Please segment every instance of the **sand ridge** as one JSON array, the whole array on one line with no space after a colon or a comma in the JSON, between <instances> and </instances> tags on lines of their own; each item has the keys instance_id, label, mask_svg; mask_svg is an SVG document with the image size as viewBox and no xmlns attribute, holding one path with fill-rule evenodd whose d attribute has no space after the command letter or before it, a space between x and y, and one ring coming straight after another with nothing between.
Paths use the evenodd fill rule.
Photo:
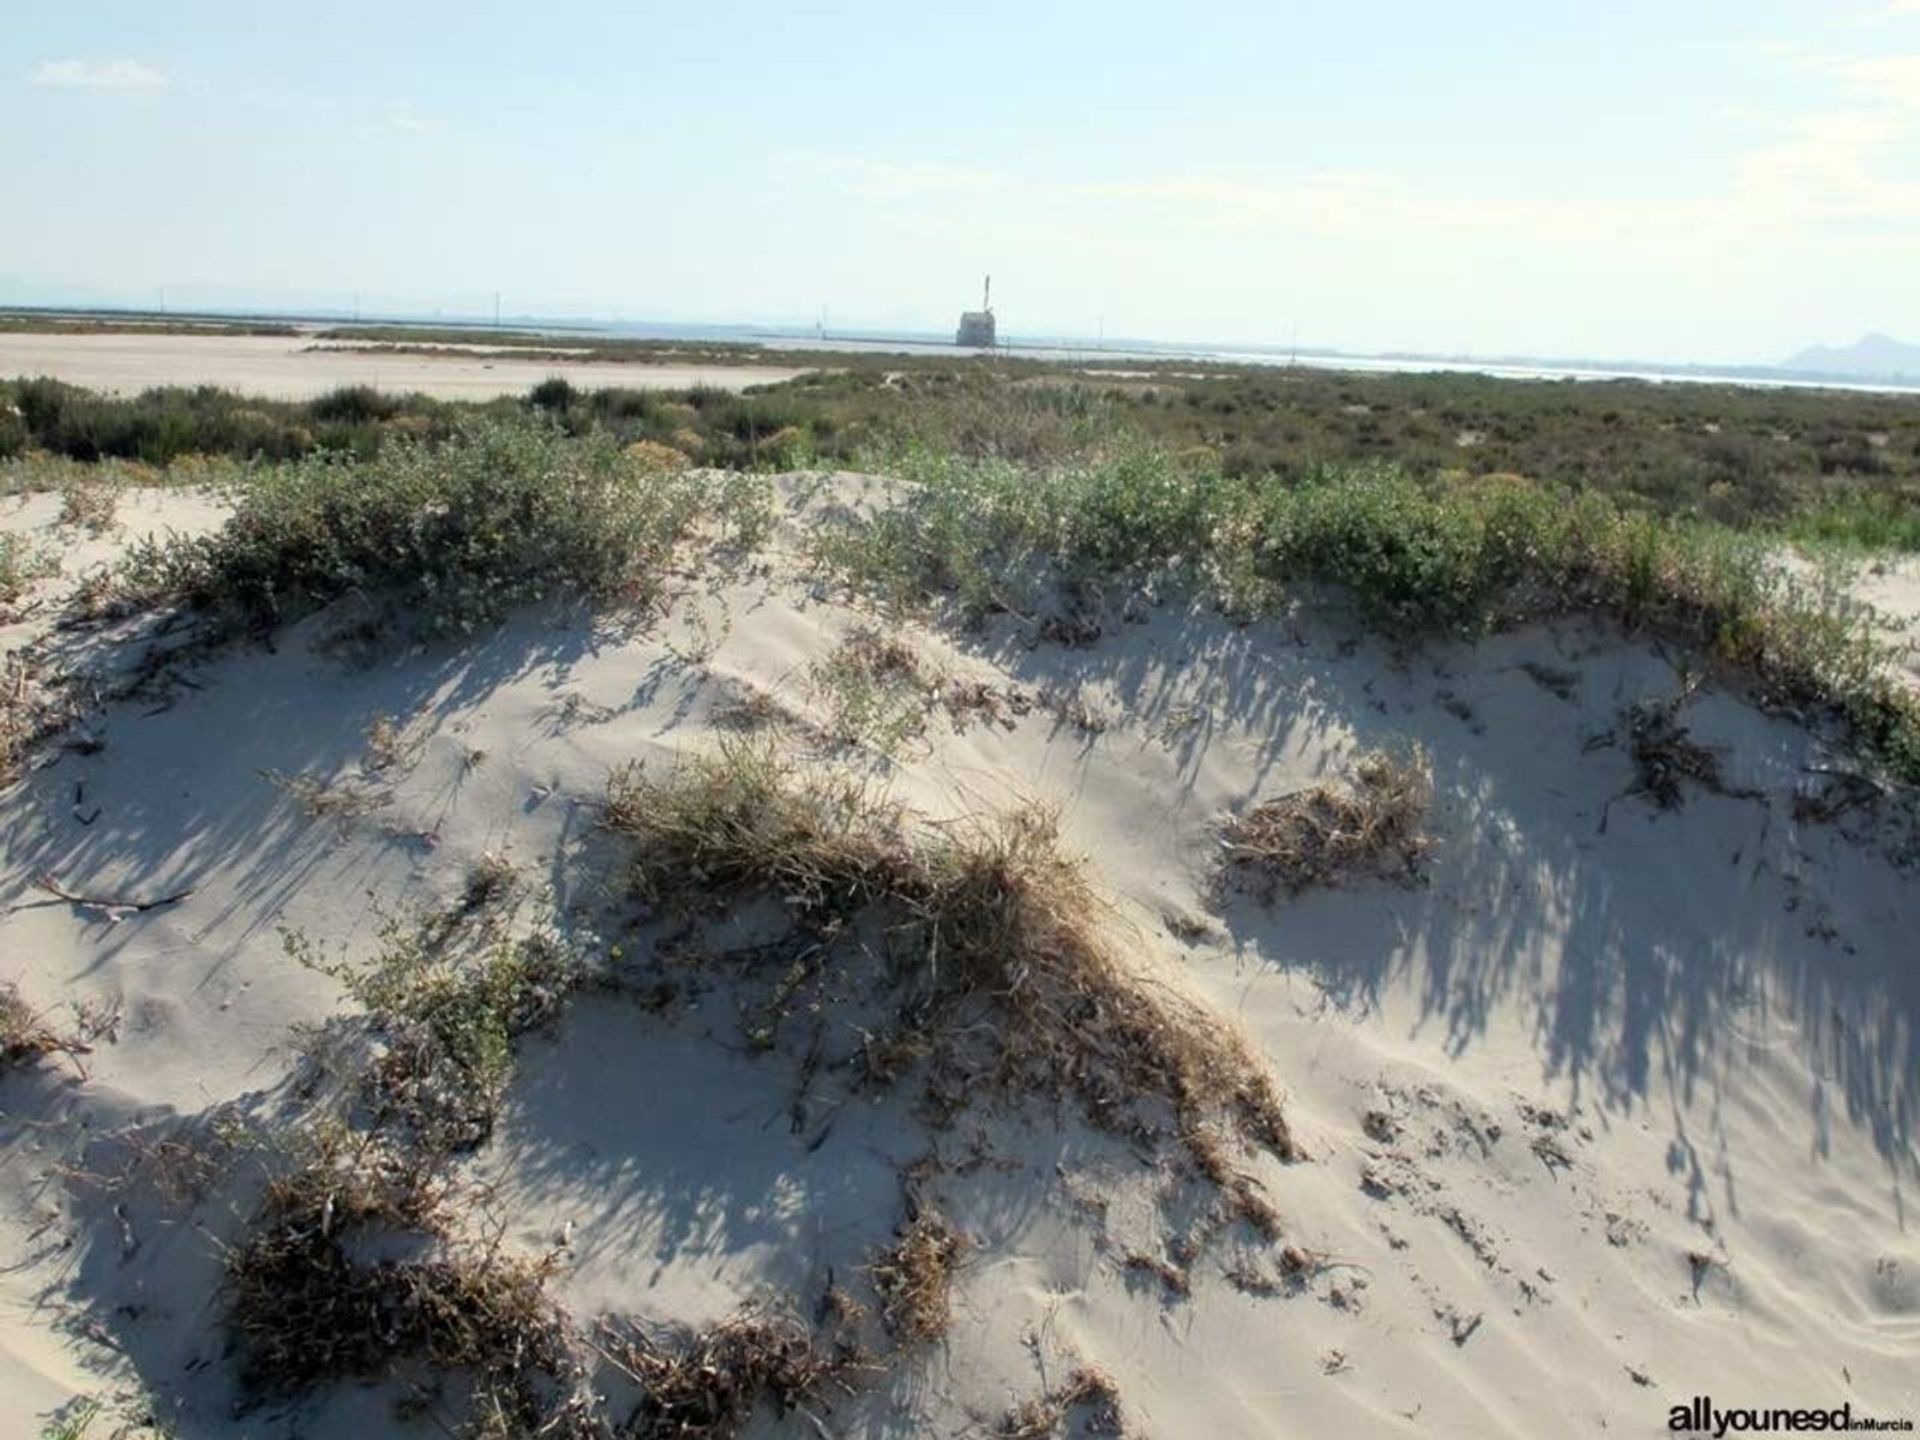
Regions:
<instances>
[{"instance_id":1,"label":"sand ridge","mask_svg":"<svg viewBox=\"0 0 1920 1440\"><path fill-rule=\"evenodd\" d=\"M895 1222L901 1168L931 1155L920 1183L970 1239L947 1340L826 1415L829 1434L980 1434L1081 1361L1114 1376L1130 1431L1157 1435L1653 1433L1687 1396L1915 1414L1920 1252L1911 1227L1920 981L1909 960L1920 894L1877 829L1796 819L1820 740L1709 685L1685 707L1692 734L1722 757L1728 794L1691 790L1673 811L1639 798L1617 733L1624 706L1678 693L1676 668L1654 648L1577 621L1408 654L1318 610L1244 627L1169 604L1064 648L1008 616L971 637L894 624L925 670L1021 698L991 720L933 711L886 754L839 754L913 812L944 821L1033 800L1058 808L1065 848L1084 857L1132 963L1242 1030L1281 1084L1304 1161L1244 1160L1281 1216L1280 1243L1236 1233L1189 1250L1181 1191L1136 1151L1045 1105L967 1115L952 1132L927 1132L902 1096L853 1100L796 1127L791 1070L742 1048L735 999L721 986L661 1015L586 998L554 1033L529 1040L495 1140L475 1158L519 1247L569 1246L557 1293L582 1315L617 1304L693 1321L848 1273ZM385 1426L386 1394L351 1387L234 1421L218 1323L219 1245L243 1217L98 1183L172 1124L265 1104L290 1073L292 1025L322 1023L343 1004L336 982L287 960L283 928L367 954L383 914L454 897L474 861L502 853L567 906L600 906L595 808L614 765L666 766L718 743L742 697L773 695L799 720L783 740L814 759L836 716L816 668L867 614L820 591L793 550L755 572L684 586L665 614L636 624L559 607L525 613L464 647L409 648L349 666L328 647L331 615L193 667L190 686L113 705L88 722L101 747L36 769L0 808L0 947L26 995L48 1008L81 998L121 1017L84 1063L0 1077L0 1373L19 1435L68 1395L140 1384L185 1435L340 1434ZM1430 756L1435 794L1423 881L1315 891L1271 906L1212 889L1220 817L1340 773L1362 747L1407 740ZM391 715L410 738L367 815L309 818L261 773L363 778L369 726ZM154 526L217 524L218 504L187 492L133 492L115 544ZM121 916L57 901L34 885L43 873L90 894L194 893L174 906ZM0 521L66 547L50 497L31 497ZM805 503L859 503L857 481L834 485Z\"/></svg>"}]
</instances>

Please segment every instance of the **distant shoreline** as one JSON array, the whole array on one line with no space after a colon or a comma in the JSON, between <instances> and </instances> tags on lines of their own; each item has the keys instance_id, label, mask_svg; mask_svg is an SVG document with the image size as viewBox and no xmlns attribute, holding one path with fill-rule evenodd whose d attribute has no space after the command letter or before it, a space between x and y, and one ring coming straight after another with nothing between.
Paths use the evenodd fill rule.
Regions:
<instances>
[{"instance_id":1,"label":"distant shoreline","mask_svg":"<svg viewBox=\"0 0 1920 1440\"><path fill-rule=\"evenodd\" d=\"M1189 362L1379 373L1458 372L1521 380L1627 380L1920 395L1920 375L1869 376L1750 365L1670 364L1644 361L1412 352L1349 352L1327 347L1285 347L1013 335L993 351L1021 359L1081 364L1098 361ZM91 307L0 306L0 335L13 320L12 333L36 333L32 321L144 333L160 330L179 335L236 333L303 334L323 330L384 329L457 331L479 337L678 341L744 348L970 356L989 352L964 349L933 332L836 333L803 327L564 321L531 316L502 316L499 322L476 317L356 316L307 311L155 311Z\"/></svg>"}]
</instances>

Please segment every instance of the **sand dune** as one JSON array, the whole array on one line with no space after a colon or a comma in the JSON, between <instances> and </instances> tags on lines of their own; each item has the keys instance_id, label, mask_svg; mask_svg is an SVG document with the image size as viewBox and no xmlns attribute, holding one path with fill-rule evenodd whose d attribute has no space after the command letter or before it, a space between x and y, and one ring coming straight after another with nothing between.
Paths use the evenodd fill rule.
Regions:
<instances>
[{"instance_id":1,"label":"sand dune","mask_svg":"<svg viewBox=\"0 0 1920 1440\"><path fill-rule=\"evenodd\" d=\"M905 1093L799 1094L789 1057L742 1044L740 998L719 981L657 1012L591 995L526 1047L495 1138L473 1158L512 1244L536 1252L566 1239L555 1294L579 1316L621 1308L698 1324L759 1295L809 1296L854 1274L897 1223L905 1168L969 1238L947 1337L807 1422L760 1417L755 1434L982 1436L1081 1362L1114 1377L1129 1433L1160 1436L1665 1434L1668 1409L1689 1399L1920 1415L1920 1244L1912 1221L1920 1051L1913 836L1862 809L1822 825L1795 809L1831 758L1808 732L1709 685L1685 709L1693 735L1723 757L1723 792L1691 788L1671 811L1633 794L1621 709L1680 690L1668 659L1599 625L1568 623L1408 654L1321 610L1251 627L1170 605L1067 649L1005 618L973 637L899 625L926 673L970 681L1010 701L1000 716L932 714L891 756L827 754L813 737L835 717L811 671L864 615L819 593L792 547L757 573L685 586L665 615L637 625L560 608L527 613L473 643L343 661L329 642L338 614L196 665L192 685L114 702L89 722L94 753L57 752L0 802L0 954L34 1003L110 1008L120 1023L84 1060L0 1078L0 1433L29 1435L66 1396L139 1384L184 1437L384 1433L389 1392L353 1387L237 1417L218 1319L221 1258L251 1203L242 1153L182 1199L153 1178L158 1139L283 1097L298 1025L320 1025L346 1003L335 980L289 961L281 931L365 955L385 915L454 898L474 861L500 854L578 913L610 916L596 807L611 768L638 759L657 772L717 744L741 699L775 695L797 718L783 740L809 765L850 764L912 812L946 821L1031 800L1055 807L1130 964L1243 1033L1280 1086L1304 1159L1240 1158L1279 1214L1282 1238L1198 1233L1167 1163L1087 1126L1070 1105L985 1106L931 1129ZM1431 757L1434 847L1419 885L1370 880L1269 905L1212 886L1221 816L1341 773L1361 747L1411 741ZM365 814L310 819L263 772L365 780L368 726L397 716L408 740ZM187 492L137 492L122 504L122 535L218 524L219 506ZM6 642L75 645L79 664L167 637L60 639L29 615ZM90 896L187 898L140 914L68 904L34 885L42 874ZM0 511L0 524L68 547L49 496ZM232 363L264 378L288 342L247 341ZM73 584L96 542L42 591Z\"/></svg>"},{"instance_id":2,"label":"sand dune","mask_svg":"<svg viewBox=\"0 0 1920 1440\"><path fill-rule=\"evenodd\" d=\"M92 389L125 393L161 385L205 384L275 399L308 399L344 385L367 384L392 392L419 392L445 399L479 400L522 393L545 379L558 375L581 387L681 388L703 384L732 389L790 379L805 371L785 367L536 361L448 348L439 353L400 353L348 346L316 346L311 337L147 334L41 334L0 332L0 378L49 376Z\"/></svg>"}]
</instances>

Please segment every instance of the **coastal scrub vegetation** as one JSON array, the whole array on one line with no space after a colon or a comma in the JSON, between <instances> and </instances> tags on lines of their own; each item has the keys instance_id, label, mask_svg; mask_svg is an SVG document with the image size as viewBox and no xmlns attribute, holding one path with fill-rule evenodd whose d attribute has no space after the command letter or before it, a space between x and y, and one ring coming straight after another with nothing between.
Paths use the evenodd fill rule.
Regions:
<instances>
[{"instance_id":1,"label":"coastal scrub vegetation","mask_svg":"<svg viewBox=\"0 0 1920 1440\"><path fill-rule=\"evenodd\" d=\"M946 607L963 619L1044 609L1061 591L1173 578L1236 615L1269 613L1305 587L1332 588L1396 634L1464 633L1582 610L1697 648L1750 678L1766 701L1837 709L1900 774L1920 777L1920 723L1911 691L1891 680L1869 620L1826 579L1802 577L1780 561L1781 528L1824 540L1902 545L1919 539L1920 407L1908 397L1615 382L1564 385L1460 375L1362 376L1296 371L1183 378L1148 367L1146 380L1102 385L1027 361L974 368L926 359L890 368L853 356L843 367L756 392L588 390L551 380L525 400L414 411L413 402L355 388L310 402L301 423L376 428L374 451L315 449L299 460L241 465L224 477L238 512L215 536L142 544L99 596L128 607L186 603L258 629L354 592L380 595L443 631L472 627L543 594L570 593L601 600L646 599L680 539L708 520L751 542L771 518L763 470L847 462L893 478L890 498L815 526L814 557L847 585L897 603ZM44 381L12 384L18 416L38 433L82 393ZM1236 453L1234 444L1271 420L1294 448ZM1472 446L1422 441L1429 420L1473 432ZM219 392L191 392L193 407L234 420Z\"/></svg>"},{"instance_id":2,"label":"coastal scrub vegetation","mask_svg":"<svg viewBox=\"0 0 1920 1440\"><path fill-rule=\"evenodd\" d=\"M840 517L817 540L820 558L856 589L902 604L952 608L962 620L1043 610L1066 586L1175 579L1231 613L1252 617L1278 609L1303 587L1331 587L1371 623L1400 635L1478 632L1573 612L1603 613L1627 627L1693 646L1747 679L1770 703L1833 708L1899 775L1920 780L1920 697L1890 673L1888 652L1866 611L1829 574L1797 575L1766 539L1704 522L1662 519L1595 492L1573 492L1507 476L1465 483L1425 482L1393 466L1330 467L1301 480L1182 474L1163 453L1146 448L1036 473L1022 465L917 452L901 463L892 502Z\"/></svg>"},{"instance_id":3,"label":"coastal scrub vegetation","mask_svg":"<svg viewBox=\"0 0 1920 1440\"><path fill-rule=\"evenodd\" d=\"M574 440L549 427L483 420L469 423L444 444L394 439L369 461L327 454L260 470L237 493L236 510L223 529L202 537L143 542L133 548L107 594L123 607L183 604L255 628L288 621L353 591L383 601L435 631L464 631L514 606L561 593L608 601L644 601L659 584L667 555L709 505L735 516L751 513L737 487L705 485L637 462L607 435Z\"/></svg>"},{"instance_id":4,"label":"coastal scrub vegetation","mask_svg":"<svg viewBox=\"0 0 1920 1440\"><path fill-rule=\"evenodd\" d=\"M132 397L99 395L46 379L0 382L0 455L50 453L89 462L117 457L161 466L193 455L279 461L325 449L370 457L391 434L445 440L466 412L542 417L576 435L602 431L671 448L692 462L733 469L880 468L912 451L1049 466L1101 462L1123 449L1154 448L1181 474L1302 482L1330 467L1390 462L1414 479L1445 485L1500 474L1612 497L1628 509L1867 546L1920 546L1920 399L1896 394L1633 381L1525 381L1462 373L1361 374L1315 368L1129 361L1123 371L1009 358L957 361L946 357L623 346L605 350L603 359L804 364L817 367L789 382L734 390L589 388L555 377L520 398L461 404L350 387L304 402L267 401L207 387L154 389Z\"/></svg>"},{"instance_id":5,"label":"coastal scrub vegetation","mask_svg":"<svg viewBox=\"0 0 1920 1440\"><path fill-rule=\"evenodd\" d=\"M131 396L102 394L45 377L0 382L0 460L37 451L87 463L116 459L162 467L185 457L221 456L245 460L285 460L317 451L343 451L367 458L391 434L446 436L462 408L418 395L389 395L366 386L345 387L301 403L241 395L212 386L155 387Z\"/></svg>"}]
</instances>

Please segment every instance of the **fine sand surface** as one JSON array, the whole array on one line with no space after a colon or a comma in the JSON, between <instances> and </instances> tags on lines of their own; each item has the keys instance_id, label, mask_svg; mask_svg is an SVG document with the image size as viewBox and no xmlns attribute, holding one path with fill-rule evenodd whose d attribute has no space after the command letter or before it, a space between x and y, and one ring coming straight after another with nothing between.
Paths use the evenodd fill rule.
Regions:
<instances>
[{"instance_id":1,"label":"fine sand surface","mask_svg":"<svg viewBox=\"0 0 1920 1440\"><path fill-rule=\"evenodd\" d=\"M398 353L354 346L316 347L310 336L213 336L127 333L73 334L0 333L0 378L49 376L91 389L127 393L162 385L210 385L276 399L308 399L344 385L367 384L392 392L419 392L450 400L479 400L522 393L544 380L558 375L583 388L615 387L673 389L704 385L735 389L792 379L805 370L785 367L539 361L447 348L443 354Z\"/></svg>"},{"instance_id":2,"label":"fine sand surface","mask_svg":"<svg viewBox=\"0 0 1920 1440\"><path fill-rule=\"evenodd\" d=\"M1884 617L1887 637L1892 643L1905 648L1900 663L1911 682L1920 687L1920 558L1908 556L1876 562L1854 578L1850 585L1851 593Z\"/></svg>"},{"instance_id":3,"label":"fine sand surface","mask_svg":"<svg viewBox=\"0 0 1920 1440\"><path fill-rule=\"evenodd\" d=\"M1012 620L968 638L898 624L927 667L1034 698L1026 712L956 730L942 712L892 760L840 754L894 798L937 819L1038 800L1056 807L1129 962L1242 1030L1277 1081L1305 1159L1239 1158L1280 1215L1280 1245L1236 1233L1182 1257L1160 1167L1060 1106L985 1109L931 1132L897 1095L808 1109L782 1056L751 1052L724 991L663 1014L588 996L526 1045L499 1133L475 1158L511 1244L536 1252L568 1237L556 1291L578 1316L615 1308L700 1324L762 1294L813 1296L890 1236L905 1165L932 1153L917 1182L969 1236L948 1336L809 1423L760 1417L751 1435L982 1436L1081 1361L1114 1377L1130 1433L1163 1437L1656 1435L1689 1397L1920 1418L1920 1245L1915 1134L1920 1094L1920 885L1877 823L1802 821L1792 801L1834 757L1804 730L1707 685L1685 711L1693 736L1721 753L1729 794L1690 789L1670 812L1628 794L1633 766L1607 735L1625 704L1677 693L1676 669L1650 646L1577 622L1407 654L1318 610L1247 627L1168 605L1073 649L1036 640ZM245 1215L111 1180L181 1123L274 1094L290 1072L294 1032L349 1006L335 981L289 960L280 930L368 955L382 915L449 901L481 854L505 854L569 908L599 905L595 807L611 767L639 759L656 771L713 746L723 706L765 692L812 722L827 718L807 672L860 617L779 559L760 574L687 589L644 626L541 610L461 647L413 649L352 667L326 653L335 615L196 666L192 686L109 706L89 722L92 753L64 752L0 798L0 957L36 1006L113 1006L120 1026L77 1066L51 1062L0 1081L0 1436L30 1436L70 1396L143 1387L184 1438L387 1434L390 1393L356 1386L236 1416L217 1303L222 1250ZM1432 854L1423 884L1359 883L1272 905L1209 898L1220 816L1339 773L1357 746L1418 740L1433 763ZM262 772L357 777L372 721L400 716L412 743L371 814L309 819ZM218 523L217 509L188 493L135 492L122 504L124 535ZM45 872L76 893L185 900L137 914L68 904L32 885ZM66 546L52 496L0 509L0 523ZM1129 1254L1184 1262L1190 1295L1124 1263Z\"/></svg>"}]
</instances>

